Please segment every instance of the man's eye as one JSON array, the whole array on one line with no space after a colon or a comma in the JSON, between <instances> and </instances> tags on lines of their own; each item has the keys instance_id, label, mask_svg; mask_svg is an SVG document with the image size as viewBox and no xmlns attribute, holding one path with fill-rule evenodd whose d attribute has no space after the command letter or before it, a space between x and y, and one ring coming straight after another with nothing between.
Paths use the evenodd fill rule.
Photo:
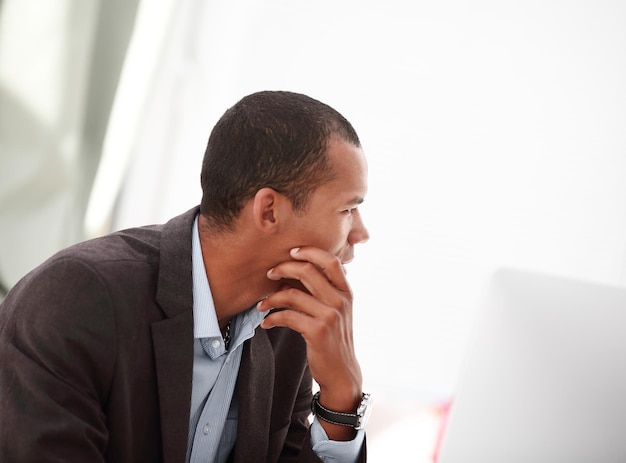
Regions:
<instances>
[{"instance_id":1,"label":"man's eye","mask_svg":"<svg viewBox=\"0 0 626 463\"><path fill-rule=\"evenodd\" d=\"M352 214L355 210L357 208L350 208L343 211L343 212L348 214Z\"/></svg>"}]
</instances>

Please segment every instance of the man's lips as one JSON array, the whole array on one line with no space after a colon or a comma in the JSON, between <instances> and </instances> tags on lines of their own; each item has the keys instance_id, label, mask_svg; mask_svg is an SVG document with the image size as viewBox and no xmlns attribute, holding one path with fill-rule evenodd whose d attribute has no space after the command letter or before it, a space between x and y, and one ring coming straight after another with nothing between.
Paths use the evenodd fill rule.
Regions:
<instances>
[{"instance_id":1,"label":"man's lips","mask_svg":"<svg viewBox=\"0 0 626 463\"><path fill-rule=\"evenodd\" d=\"M346 251L343 257L342 256L338 256L343 265L347 264L353 261L354 257L354 248L351 246L345 249L345 251Z\"/></svg>"}]
</instances>

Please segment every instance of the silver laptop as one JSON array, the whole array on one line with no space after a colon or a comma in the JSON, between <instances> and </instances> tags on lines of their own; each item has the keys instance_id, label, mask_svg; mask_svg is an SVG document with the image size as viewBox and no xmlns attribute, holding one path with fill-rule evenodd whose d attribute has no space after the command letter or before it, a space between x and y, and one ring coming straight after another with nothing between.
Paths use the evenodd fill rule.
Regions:
<instances>
[{"instance_id":1,"label":"silver laptop","mask_svg":"<svg viewBox=\"0 0 626 463\"><path fill-rule=\"evenodd\" d=\"M537 463L541 462L598 463L626 462L626 289L509 269L497 271L488 288L483 308L479 313L444 434L438 463Z\"/></svg>"}]
</instances>

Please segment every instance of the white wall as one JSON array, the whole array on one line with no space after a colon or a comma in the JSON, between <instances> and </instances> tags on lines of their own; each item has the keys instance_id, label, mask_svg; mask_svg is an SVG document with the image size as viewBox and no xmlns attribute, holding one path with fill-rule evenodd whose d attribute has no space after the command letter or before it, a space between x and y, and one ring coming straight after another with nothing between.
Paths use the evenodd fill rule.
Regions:
<instances>
[{"instance_id":1,"label":"white wall","mask_svg":"<svg viewBox=\"0 0 626 463\"><path fill-rule=\"evenodd\" d=\"M304 92L337 107L359 130L370 164L370 192L362 210L372 235L349 270L356 296L358 342L364 369L373 387L394 387L436 396L451 393L476 301L486 276L499 265L512 265L611 283L625 282L626 204L626 87L626 3L603 1L449 2L297 2L279 0L262 2L186 2L174 24L142 125L145 134L136 141L136 156L115 224L116 228L165 219L199 202L199 168L208 132L221 113L243 95L260 89L285 89Z\"/></svg>"},{"instance_id":2,"label":"white wall","mask_svg":"<svg viewBox=\"0 0 626 463\"><path fill-rule=\"evenodd\" d=\"M303 92L333 105L352 121L361 136L370 164L370 193L362 209L372 240L361 248L348 272L356 295L356 337L367 384L379 397L379 441L373 440L372 452L388 456L391 449L406 451L398 440L415 434L431 440L433 435L406 426L414 421L416 403L452 394L475 306L485 279L497 266L510 265L610 283L626 283L626 85L626 3L615 1L388 1L296 2L288 0L224 2L180 1L166 30L145 13L139 17L136 46L155 33L167 45L157 56L146 64L158 68L141 91L148 95L141 114L134 122L139 134L128 148L130 170L113 228L162 221L200 202L199 168L209 130L225 109L245 94L262 89L285 89ZM140 75L144 63L134 60L128 75ZM115 146L115 131L111 132L108 146ZM133 105L132 98L118 105ZM109 150L112 159L120 150Z\"/></svg>"}]
</instances>

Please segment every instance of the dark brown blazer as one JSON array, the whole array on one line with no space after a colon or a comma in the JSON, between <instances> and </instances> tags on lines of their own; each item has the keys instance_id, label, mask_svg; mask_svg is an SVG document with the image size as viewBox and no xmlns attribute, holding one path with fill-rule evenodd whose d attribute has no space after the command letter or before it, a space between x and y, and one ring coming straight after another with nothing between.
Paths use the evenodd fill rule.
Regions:
<instances>
[{"instance_id":1,"label":"dark brown blazer","mask_svg":"<svg viewBox=\"0 0 626 463\"><path fill-rule=\"evenodd\" d=\"M19 281L0 307L0 462L185 462L192 384L193 342L191 232L197 207L163 225L130 229L73 246L57 254ZM259 329L245 345L236 389L239 401L238 433L232 462L319 462L311 448L308 423L311 395L311 376L306 361L306 347L300 335L286 328ZM364 448L360 461L366 461Z\"/></svg>"}]
</instances>

